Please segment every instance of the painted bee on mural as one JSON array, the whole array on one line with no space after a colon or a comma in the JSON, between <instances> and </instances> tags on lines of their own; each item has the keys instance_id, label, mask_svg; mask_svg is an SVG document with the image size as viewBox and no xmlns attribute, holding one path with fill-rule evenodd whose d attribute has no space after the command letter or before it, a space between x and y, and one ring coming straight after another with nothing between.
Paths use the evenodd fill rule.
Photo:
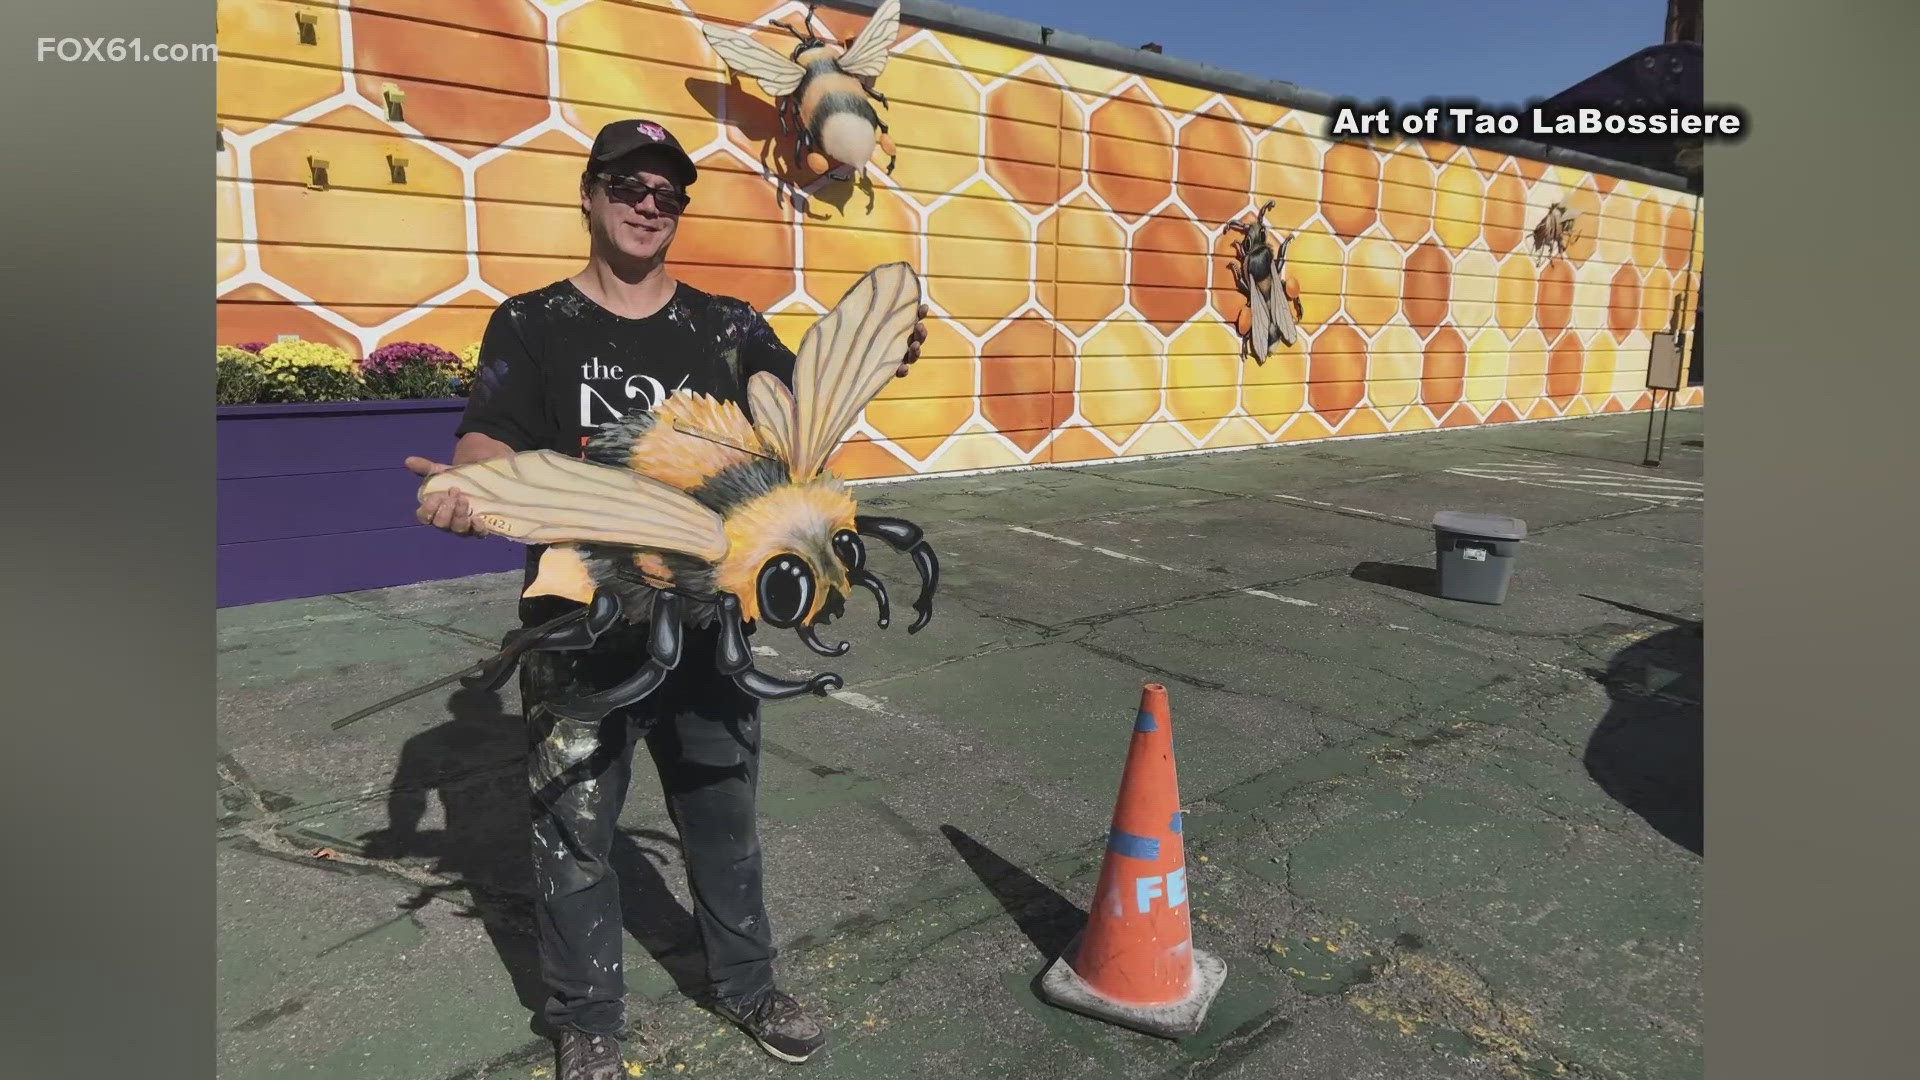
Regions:
<instances>
[{"instance_id":1,"label":"painted bee on mural","mask_svg":"<svg viewBox=\"0 0 1920 1080\"><path fill-rule=\"evenodd\" d=\"M737 405L682 389L653 408L602 427L589 442L584 461L549 451L532 451L457 467L427 479L420 496L447 489L463 492L484 530L527 544L549 544L524 596L560 596L585 605L583 618L519 633L482 671L461 681L471 689L498 689L527 650L584 650L620 621L650 621L645 667L620 686L548 706L560 717L589 722L649 695L679 663L684 628L719 624L718 668L744 690L764 700L833 692L844 684L830 671L799 682L778 679L754 669L745 634L747 622L794 630L816 654L841 657L851 644L824 645L815 630L841 614L855 585L873 593L882 629L891 624L888 591L867 568L862 536L875 537L912 557L921 583L911 634L929 623L939 564L917 525L900 519L861 515L847 486L823 467L866 404L893 378L919 317L920 281L909 265L895 262L870 271L805 335L797 354L792 391L772 373L758 372L747 382L751 418Z\"/></svg>"},{"instance_id":2,"label":"painted bee on mural","mask_svg":"<svg viewBox=\"0 0 1920 1080\"><path fill-rule=\"evenodd\" d=\"M900 0L883 0L853 43L843 48L819 37L813 28L813 5L804 17L797 14L773 21L800 40L788 58L743 33L710 25L701 27L705 38L733 71L753 77L778 104L782 130L796 138L796 157L814 173L845 181L864 169L880 148L890 156L886 169L890 175L898 157L888 129L867 99L887 105L887 99L871 84L885 69L900 26Z\"/></svg>"},{"instance_id":3,"label":"painted bee on mural","mask_svg":"<svg viewBox=\"0 0 1920 1080\"><path fill-rule=\"evenodd\" d=\"M1271 245L1264 216L1276 203L1270 199L1249 221L1229 221L1225 227L1243 235L1234 243L1237 262L1228 261L1236 285L1249 302L1236 321L1236 328L1243 340L1243 352L1262 364L1275 341L1290 347L1298 341L1298 321L1302 313L1297 286L1285 280L1285 256L1292 237L1281 238L1277 250Z\"/></svg>"},{"instance_id":4,"label":"painted bee on mural","mask_svg":"<svg viewBox=\"0 0 1920 1080\"><path fill-rule=\"evenodd\" d=\"M1571 210L1562 203L1556 202L1548 207L1541 219L1531 231L1531 243L1535 255L1544 255L1546 261L1557 255L1565 255L1568 243L1575 237L1575 225L1580 212Z\"/></svg>"}]
</instances>

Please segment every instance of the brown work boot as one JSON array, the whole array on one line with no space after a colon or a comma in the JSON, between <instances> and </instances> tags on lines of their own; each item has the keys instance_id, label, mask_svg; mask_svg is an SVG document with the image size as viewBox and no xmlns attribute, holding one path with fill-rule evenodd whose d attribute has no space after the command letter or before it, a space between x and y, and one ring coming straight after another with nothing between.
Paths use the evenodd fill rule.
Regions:
<instances>
[{"instance_id":1,"label":"brown work boot","mask_svg":"<svg viewBox=\"0 0 1920 1080\"><path fill-rule=\"evenodd\" d=\"M558 1053L557 1080L627 1080L620 1040L614 1036L598 1035L569 1029L562 1032L558 1040Z\"/></svg>"},{"instance_id":2,"label":"brown work boot","mask_svg":"<svg viewBox=\"0 0 1920 1080\"><path fill-rule=\"evenodd\" d=\"M826 1036L822 1027L790 996L778 990L770 990L755 1001L740 1006L715 1000L711 1005L716 1014L742 1028L769 1054L783 1061L796 1064L806 1061L826 1043Z\"/></svg>"}]
</instances>

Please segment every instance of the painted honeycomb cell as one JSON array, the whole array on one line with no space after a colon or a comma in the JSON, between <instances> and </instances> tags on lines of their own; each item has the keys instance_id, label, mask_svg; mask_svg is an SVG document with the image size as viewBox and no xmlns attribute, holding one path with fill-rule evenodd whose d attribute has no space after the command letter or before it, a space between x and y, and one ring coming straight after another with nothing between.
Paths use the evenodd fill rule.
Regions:
<instances>
[{"instance_id":1,"label":"painted honeycomb cell","mask_svg":"<svg viewBox=\"0 0 1920 1080\"><path fill-rule=\"evenodd\" d=\"M1142 322L1128 318L1115 319L1089 337L1080 350L1078 397L1081 415L1117 444L1125 442L1160 408L1164 383L1164 345Z\"/></svg>"},{"instance_id":2,"label":"painted honeycomb cell","mask_svg":"<svg viewBox=\"0 0 1920 1080\"><path fill-rule=\"evenodd\" d=\"M1179 131L1178 191L1184 205L1209 228L1217 227L1240 213L1246 206L1252 181L1252 148L1242 122L1222 105L1215 105L1188 120Z\"/></svg>"},{"instance_id":3,"label":"painted honeycomb cell","mask_svg":"<svg viewBox=\"0 0 1920 1080\"><path fill-rule=\"evenodd\" d=\"M641 112L672 129L683 145L693 151L714 139L719 129L713 118L727 74L698 31L698 22L667 6L596 2L570 11L558 20L557 43L560 113L567 122L590 138L606 123Z\"/></svg>"},{"instance_id":4,"label":"painted honeycomb cell","mask_svg":"<svg viewBox=\"0 0 1920 1080\"><path fill-rule=\"evenodd\" d=\"M1585 351L1577 333L1566 331L1549 347L1546 388L1546 395L1558 409L1566 409L1581 390L1585 358Z\"/></svg>"},{"instance_id":5,"label":"painted honeycomb cell","mask_svg":"<svg viewBox=\"0 0 1920 1080\"><path fill-rule=\"evenodd\" d=\"M1601 200L1590 176L1585 178L1567 195L1566 204L1568 211L1575 215L1572 236L1566 241L1566 257L1579 266L1583 266L1596 253L1600 226Z\"/></svg>"},{"instance_id":6,"label":"painted honeycomb cell","mask_svg":"<svg viewBox=\"0 0 1920 1080\"><path fill-rule=\"evenodd\" d=\"M1364 399L1366 388L1366 368L1368 353L1366 341L1353 324L1343 319L1338 319L1319 333L1309 347L1308 400L1313 410L1329 423L1337 424Z\"/></svg>"},{"instance_id":7,"label":"painted honeycomb cell","mask_svg":"<svg viewBox=\"0 0 1920 1080\"><path fill-rule=\"evenodd\" d=\"M1057 84L1030 76L1009 81L988 92L985 99L986 171L1031 212L1042 212L1056 203L1067 186L1058 162L1066 94Z\"/></svg>"},{"instance_id":8,"label":"painted honeycomb cell","mask_svg":"<svg viewBox=\"0 0 1920 1080\"><path fill-rule=\"evenodd\" d=\"M1239 392L1238 379L1242 367L1239 337L1220 322L1202 321L1186 328L1171 340L1167 355L1167 409L1177 423L1196 441L1205 439L1215 426L1234 409Z\"/></svg>"},{"instance_id":9,"label":"painted honeycomb cell","mask_svg":"<svg viewBox=\"0 0 1920 1080\"><path fill-rule=\"evenodd\" d=\"M1515 338L1509 350L1508 371L1505 398L1523 416L1545 395L1548 360L1547 341L1539 330L1529 327Z\"/></svg>"},{"instance_id":10,"label":"painted honeycomb cell","mask_svg":"<svg viewBox=\"0 0 1920 1080\"><path fill-rule=\"evenodd\" d=\"M931 41L923 40L895 50L881 78L881 88L892 103L883 119L895 134L900 156L891 179L912 199L924 207L957 188L978 171L983 129L981 98L974 82Z\"/></svg>"},{"instance_id":11,"label":"painted honeycomb cell","mask_svg":"<svg viewBox=\"0 0 1920 1080\"><path fill-rule=\"evenodd\" d=\"M1574 273L1572 265L1567 259L1555 257L1539 269L1536 296L1536 324L1542 332L1550 336L1557 336L1573 321Z\"/></svg>"},{"instance_id":12,"label":"painted honeycomb cell","mask_svg":"<svg viewBox=\"0 0 1920 1080\"><path fill-rule=\"evenodd\" d=\"M1379 218L1388 235L1405 248L1424 238L1433 226L1435 199L1435 171L1425 155L1402 152L1388 156L1382 168Z\"/></svg>"},{"instance_id":13,"label":"painted honeycomb cell","mask_svg":"<svg viewBox=\"0 0 1920 1080\"><path fill-rule=\"evenodd\" d=\"M780 204L773 184L735 159L717 153L699 160L698 196L683 218L668 262L678 276L697 288L744 299L761 309L769 308L794 290L793 229L787 224L789 211Z\"/></svg>"},{"instance_id":14,"label":"painted honeycomb cell","mask_svg":"<svg viewBox=\"0 0 1920 1080\"><path fill-rule=\"evenodd\" d=\"M1641 199L1635 207L1632 248L1632 260L1645 271L1659 265L1665 242L1665 215L1663 206L1653 197L1649 196Z\"/></svg>"},{"instance_id":15,"label":"painted honeycomb cell","mask_svg":"<svg viewBox=\"0 0 1920 1080\"><path fill-rule=\"evenodd\" d=\"M1408 322L1424 337L1441 324L1449 316L1451 291L1451 264L1446 252L1438 245L1430 241L1419 245L1407 256L1403 281L1402 308Z\"/></svg>"},{"instance_id":16,"label":"painted honeycomb cell","mask_svg":"<svg viewBox=\"0 0 1920 1080\"><path fill-rule=\"evenodd\" d=\"M1610 292L1607 323L1617 342L1637 328L1641 319L1641 306L1643 299L1640 275L1631 265L1622 265L1615 271Z\"/></svg>"},{"instance_id":17,"label":"painted honeycomb cell","mask_svg":"<svg viewBox=\"0 0 1920 1080\"><path fill-rule=\"evenodd\" d=\"M576 191L586 143L604 121L637 113L665 120L699 159L704 173L671 259L690 284L747 298L790 344L869 267L900 259L919 267L935 312L921 364L882 391L832 465L856 479L1451 427L1650 407L1643 383L1650 333L1665 328L1676 295L1695 296L1705 246L1698 198L1582 170L1427 140L1327 141L1323 116L905 24L880 86L900 153L896 174L853 185L794 169L773 105L752 79L734 81L698 34L702 20L743 28L784 54L792 40L765 19L799 8L757 1L477 0L455 21L424 0L370 0L343 8L269 0L227 0L219 5L221 153L216 180L219 332L226 342L296 334L362 353L387 341L424 340L457 350L477 339L499 296L542 286L576 270L587 254ZM1246 305L1226 271L1233 237L1221 225L1272 200L1266 221L1276 237L1293 236L1285 272L1299 286L1301 340L1258 363L1242 358L1234 321ZM1578 215L1564 255L1534 253L1527 233L1556 200ZM862 12L821 9L816 19L843 42L866 26ZM405 91L406 126L383 120L379 95L389 84ZM318 15L318 44L297 44L295 9ZM310 189L309 156L328 161L328 189ZM406 184L392 182L387 155L408 158Z\"/></svg>"},{"instance_id":18,"label":"painted honeycomb cell","mask_svg":"<svg viewBox=\"0 0 1920 1080\"><path fill-rule=\"evenodd\" d=\"M1476 330L1494 320L1500 266L1486 249L1477 247L1455 258L1450 278L1451 316L1455 325L1466 331Z\"/></svg>"},{"instance_id":19,"label":"painted honeycomb cell","mask_svg":"<svg viewBox=\"0 0 1920 1080\"><path fill-rule=\"evenodd\" d=\"M1465 387L1465 398L1483 416L1504 399L1511 354L1511 343L1497 327L1487 327L1471 337L1468 342Z\"/></svg>"},{"instance_id":20,"label":"painted honeycomb cell","mask_svg":"<svg viewBox=\"0 0 1920 1080\"><path fill-rule=\"evenodd\" d=\"M981 335L1026 302L1030 296L1029 277L1032 267L1032 229L1026 219L987 183L978 181L928 215L928 258L926 286L931 299L971 332Z\"/></svg>"},{"instance_id":21,"label":"painted honeycomb cell","mask_svg":"<svg viewBox=\"0 0 1920 1080\"><path fill-rule=\"evenodd\" d=\"M1424 345L1422 360L1420 400L1439 415L1463 396L1466 367L1466 351L1465 342L1458 328L1448 325L1440 328Z\"/></svg>"},{"instance_id":22,"label":"painted honeycomb cell","mask_svg":"<svg viewBox=\"0 0 1920 1080\"><path fill-rule=\"evenodd\" d=\"M1519 247L1531 224L1526 219L1526 191L1514 166L1509 161L1488 183L1483 208L1483 234L1489 249L1497 256L1503 256Z\"/></svg>"},{"instance_id":23,"label":"painted honeycomb cell","mask_svg":"<svg viewBox=\"0 0 1920 1080\"><path fill-rule=\"evenodd\" d=\"M1671 319L1671 309L1674 302L1673 279L1664 269L1654 268L1647 271L1643 278L1639 328L1649 333L1667 329Z\"/></svg>"},{"instance_id":24,"label":"painted honeycomb cell","mask_svg":"<svg viewBox=\"0 0 1920 1080\"><path fill-rule=\"evenodd\" d=\"M1307 404L1308 359L1306 348L1270 352L1264 365L1242 367L1241 408L1270 436L1278 435Z\"/></svg>"},{"instance_id":25,"label":"painted honeycomb cell","mask_svg":"<svg viewBox=\"0 0 1920 1080\"><path fill-rule=\"evenodd\" d=\"M222 128L237 134L249 133L338 93L342 84L339 10L331 6L303 5L297 7L275 0L218 0L216 11L216 44L219 53L215 105ZM295 12L314 15L314 45L305 45L300 42Z\"/></svg>"},{"instance_id":26,"label":"painted honeycomb cell","mask_svg":"<svg viewBox=\"0 0 1920 1080\"><path fill-rule=\"evenodd\" d=\"M871 201L856 198L839 208L817 201L803 217L803 283L807 294L829 304L840 297L873 266L898 261L920 266L920 217L904 197L881 184L874 189Z\"/></svg>"},{"instance_id":27,"label":"painted honeycomb cell","mask_svg":"<svg viewBox=\"0 0 1920 1080\"><path fill-rule=\"evenodd\" d=\"M449 20L445 0L366 0L350 8L356 85L363 97L379 104L388 85L404 91L403 109L406 123L446 148L470 157L545 119L548 114L548 70L544 20L529 0L468 0L460 5L457 20Z\"/></svg>"},{"instance_id":28,"label":"painted honeycomb cell","mask_svg":"<svg viewBox=\"0 0 1920 1080\"><path fill-rule=\"evenodd\" d=\"M1207 301L1205 253L1208 245L1201 229L1187 216L1171 206L1150 218L1133 236L1129 297L1134 308L1164 334L1171 334L1200 311Z\"/></svg>"},{"instance_id":29,"label":"painted honeycomb cell","mask_svg":"<svg viewBox=\"0 0 1920 1080\"><path fill-rule=\"evenodd\" d=\"M1042 301L1062 323L1076 334L1085 334L1126 301L1128 238L1118 222L1083 193L1065 202L1053 217L1057 238L1056 281L1038 285Z\"/></svg>"},{"instance_id":30,"label":"painted honeycomb cell","mask_svg":"<svg viewBox=\"0 0 1920 1080\"><path fill-rule=\"evenodd\" d=\"M1059 331L1039 315L1017 317L985 343L979 356L981 414L990 425L1025 453L1032 453L1071 410L1071 392L1058 402L1053 393L1055 357L1071 356L1072 345Z\"/></svg>"},{"instance_id":31,"label":"painted honeycomb cell","mask_svg":"<svg viewBox=\"0 0 1920 1080\"><path fill-rule=\"evenodd\" d=\"M1377 221L1380 195L1380 162L1374 151L1363 145L1339 142L1325 151L1321 179L1321 213L1337 235L1351 241L1368 230Z\"/></svg>"},{"instance_id":32,"label":"painted honeycomb cell","mask_svg":"<svg viewBox=\"0 0 1920 1080\"><path fill-rule=\"evenodd\" d=\"M1091 186L1114 211L1130 222L1141 219L1172 194L1174 132L1170 121L1140 87L1131 87L1094 109L1090 121L1091 148L1088 169Z\"/></svg>"},{"instance_id":33,"label":"painted honeycomb cell","mask_svg":"<svg viewBox=\"0 0 1920 1080\"><path fill-rule=\"evenodd\" d=\"M1297 118L1289 118L1278 128L1263 135L1259 141L1253 179L1255 205L1263 205L1270 200L1275 203L1265 216L1269 226L1283 230L1300 229L1318 213L1320 203L1322 143L1310 135Z\"/></svg>"},{"instance_id":34,"label":"painted honeycomb cell","mask_svg":"<svg viewBox=\"0 0 1920 1080\"><path fill-rule=\"evenodd\" d=\"M1511 335L1517 335L1534 322L1537 293L1537 279L1534 265L1527 253L1515 252L1501 261L1496 289L1496 320L1501 329Z\"/></svg>"},{"instance_id":35,"label":"painted honeycomb cell","mask_svg":"<svg viewBox=\"0 0 1920 1080\"><path fill-rule=\"evenodd\" d=\"M1403 255L1393 242L1377 231L1352 243L1347 252L1345 311L1348 317L1368 335L1376 332L1399 311L1402 288Z\"/></svg>"},{"instance_id":36,"label":"painted honeycomb cell","mask_svg":"<svg viewBox=\"0 0 1920 1080\"><path fill-rule=\"evenodd\" d=\"M1287 254L1287 275L1299 282L1302 332L1307 333L1331 320L1340 309L1345 278L1346 256L1343 245L1318 221L1294 235Z\"/></svg>"},{"instance_id":37,"label":"painted honeycomb cell","mask_svg":"<svg viewBox=\"0 0 1920 1080\"><path fill-rule=\"evenodd\" d=\"M1421 337L1407 323L1397 320L1382 329L1369 344L1369 360L1366 371L1367 402L1390 423L1402 410L1420 400L1424 353Z\"/></svg>"},{"instance_id":38,"label":"painted honeycomb cell","mask_svg":"<svg viewBox=\"0 0 1920 1080\"><path fill-rule=\"evenodd\" d=\"M254 211L260 236L272 240L257 247L262 271L363 328L375 326L420 304L462 281L466 274L467 231L463 206L464 182L459 169L443 159L412 150L409 141L357 109L342 108L266 139L252 149ZM331 191L309 190L309 158L327 161ZM390 154L410 158L407 185L393 185L386 160Z\"/></svg>"},{"instance_id":39,"label":"painted honeycomb cell","mask_svg":"<svg viewBox=\"0 0 1920 1080\"><path fill-rule=\"evenodd\" d=\"M1468 161L1457 158L1440 169L1436 182L1433 229L1442 244L1453 254L1461 254L1480 237L1484 198L1484 180Z\"/></svg>"},{"instance_id":40,"label":"painted honeycomb cell","mask_svg":"<svg viewBox=\"0 0 1920 1080\"><path fill-rule=\"evenodd\" d=\"M481 276L487 283L509 295L535 289L573 273L585 263L590 243L578 204L579 182L584 163L580 143L562 133L544 133L474 169L474 206L477 250Z\"/></svg>"}]
</instances>

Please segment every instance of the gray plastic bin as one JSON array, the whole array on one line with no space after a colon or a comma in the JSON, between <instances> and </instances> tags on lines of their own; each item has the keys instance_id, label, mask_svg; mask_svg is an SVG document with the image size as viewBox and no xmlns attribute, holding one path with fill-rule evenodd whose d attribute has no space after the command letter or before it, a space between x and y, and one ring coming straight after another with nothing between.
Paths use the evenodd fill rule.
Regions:
<instances>
[{"instance_id":1,"label":"gray plastic bin","mask_svg":"<svg viewBox=\"0 0 1920 1080\"><path fill-rule=\"evenodd\" d=\"M1501 515L1444 511L1436 514L1432 523L1436 536L1436 553L1440 596L1445 598L1487 604L1503 604L1512 573L1515 550L1527 533L1524 520Z\"/></svg>"}]
</instances>

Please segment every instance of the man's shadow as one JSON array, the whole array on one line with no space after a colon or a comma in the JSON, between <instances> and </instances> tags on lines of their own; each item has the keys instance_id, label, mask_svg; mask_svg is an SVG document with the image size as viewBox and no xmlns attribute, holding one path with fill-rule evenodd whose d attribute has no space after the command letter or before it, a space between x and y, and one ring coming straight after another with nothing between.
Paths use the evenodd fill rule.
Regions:
<instances>
[{"instance_id":1,"label":"man's shadow","mask_svg":"<svg viewBox=\"0 0 1920 1080\"><path fill-rule=\"evenodd\" d=\"M1612 703L1590 736L1582 759L1591 777L1607 793L1669 839L1696 854L1704 854L1703 623L1604 601L1633 612L1655 616L1674 626L1615 653L1605 670L1588 673L1605 686Z\"/></svg>"},{"instance_id":2,"label":"man's shadow","mask_svg":"<svg viewBox=\"0 0 1920 1080\"><path fill-rule=\"evenodd\" d=\"M405 861L450 879L450 884L427 888L401 904L403 910L415 910L440 897L465 907L459 915L480 921L524 1005L534 1014L535 1028L548 991L541 978L533 905L531 802L526 768L527 736L521 715L504 711L499 695L461 690L447 701L450 720L410 737L403 746L389 786L387 827L360 837L365 856ZM681 993L697 999L706 986L703 952L692 915L676 899L662 876L663 868L683 861L679 841L670 834L645 829L617 830L611 860L619 881L625 928L669 974ZM444 829L421 828L436 795L444 813Z\"/></svg>"}]
</instances>

